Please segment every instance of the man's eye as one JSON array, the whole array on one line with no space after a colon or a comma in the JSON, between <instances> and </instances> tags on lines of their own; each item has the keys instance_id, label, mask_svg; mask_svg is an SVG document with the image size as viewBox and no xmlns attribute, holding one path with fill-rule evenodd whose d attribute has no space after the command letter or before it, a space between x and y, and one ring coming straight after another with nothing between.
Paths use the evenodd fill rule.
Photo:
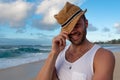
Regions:
<instances>
[{"instance_id":1,"label":"man's eye","mask_svg":"<svg viewBox=\"0 0 120 80\"><path fill-rule=\"evenodd\" d=\"M81 23L77 23L76 25L81 25Z\"/></svg>"},{"instance_id":2,"label":"man's eye","mask_svg":"<svg viewBox=\"0 0 120 80\"><path fill-rule=\"evenodd\" d=\"M80 24L76 24L76 26L78 25Z\"/></svg>"},{"instance_id":3,"label":"man's eye","mask_svg":"<svg viewBox=\"0 0 120 80\"><path fill-rule=\"evenodd\" d=\"M75 27L76 28L80 27L79 26L78 23Z\"/></svg>"}]
</instances>

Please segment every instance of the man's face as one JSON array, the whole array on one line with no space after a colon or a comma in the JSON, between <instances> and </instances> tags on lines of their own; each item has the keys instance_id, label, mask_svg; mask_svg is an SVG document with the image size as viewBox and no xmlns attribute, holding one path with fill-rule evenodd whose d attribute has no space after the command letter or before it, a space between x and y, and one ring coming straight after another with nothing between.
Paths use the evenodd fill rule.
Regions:
<instances>
[{"instance_id":1,"label":"man's face","mask_svg":"<svg viewBox=\"0 0 120 80\"><path fill-rule=\"evenodd\" d=\"M86 26L85 21L83 18L80 18L77 23L73 30L71 32L68 36L69 36L69 40L73 43L71 44L78 45L79 45L83 43L86 38L86 28L87 24Z\"/></svg>"}]
</instances>

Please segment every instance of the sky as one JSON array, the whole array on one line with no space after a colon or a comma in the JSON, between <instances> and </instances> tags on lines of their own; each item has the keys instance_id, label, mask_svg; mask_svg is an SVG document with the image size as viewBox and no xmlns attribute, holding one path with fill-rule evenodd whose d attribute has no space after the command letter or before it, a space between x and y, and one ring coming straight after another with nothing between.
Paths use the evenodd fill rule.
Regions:
<instances>
[{"instance_id":1,"label":"sky","mask_svg":"<svg viewBox=\"0 0 120 80\"><path fill-rule=\"evenodd\" d=\"M120 0L0 0L0 45L46 45L51 44L52 40L52 38L59 34L59 33L61 29L60 25L57 22L54 17L54 15L58 13L63 7L67 1L68 1L78 6L84 10L87 9L87 11L85 15L88 20L89 23L87 31L87 39L91 41L91 42L100 41L108 41L114 39L120 39L120 11L119 6Z\"/></svg>"}]
</instances>

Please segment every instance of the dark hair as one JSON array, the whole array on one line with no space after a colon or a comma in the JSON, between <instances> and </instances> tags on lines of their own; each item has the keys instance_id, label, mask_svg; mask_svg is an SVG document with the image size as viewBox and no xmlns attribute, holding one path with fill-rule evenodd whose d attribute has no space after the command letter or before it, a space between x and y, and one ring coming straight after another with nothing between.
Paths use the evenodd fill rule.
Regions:
<instances>
[{"instance_id":1,"label":"dark hair","mask_svg":"<svg viewBox=\"0 0 120 80\"><path fill-rule=\"evenodd\" d=\"M87 20L85 16L86 15L82 15L81 19L82 18L85 20L83 21Z\"/></svg>"}]
</instances>

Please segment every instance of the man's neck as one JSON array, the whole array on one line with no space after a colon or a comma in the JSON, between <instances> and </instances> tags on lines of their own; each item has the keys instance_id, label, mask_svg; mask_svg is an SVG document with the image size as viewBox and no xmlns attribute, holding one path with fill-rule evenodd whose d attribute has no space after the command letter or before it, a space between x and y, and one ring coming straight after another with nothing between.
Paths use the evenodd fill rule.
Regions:
<instances>
[{"instance_id":1,"label":"man's neck","mask_svg":"<svg viewBox=\"0 0 120 80\"><path fill-rule=\"evenodd\" d=\"M84 49L90 48L94 45L86 39L85 40L82 44L78 45L71 44L70 49L70 51L77 52L81 51L82 50L86 50Z\"/></svg>"},{"instance_id":2,"label":"man's neck","mask_svg":"<svg viewBox=\"0 0 120 80\"><path fill-rule=\"evenodd\" d=\"M66 60L70 62L73 62L80 58L82 56L88 51L92 48L93 44L87 40L85 41L84 42L84 43L80 45L76 45L72 44L70 46L66 52Z\"/></svg>"}]
</instances>

